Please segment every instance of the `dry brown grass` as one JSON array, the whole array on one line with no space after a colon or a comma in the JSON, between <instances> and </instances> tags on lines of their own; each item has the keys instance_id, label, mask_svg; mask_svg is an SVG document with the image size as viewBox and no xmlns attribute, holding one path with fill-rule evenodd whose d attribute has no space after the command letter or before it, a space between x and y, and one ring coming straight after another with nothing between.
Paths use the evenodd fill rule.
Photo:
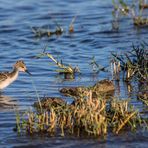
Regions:
<instances>
[{"instance_id":1,"label":"dry brown grass","mask_svg":"<svg viewBox=\"0 0 148 148\"><path fill-rule=\"evenodd\" d=\"M118 134L120 131L127 130L132 130L136 128L141 125L141 119L138 110L135 110L133 106L129 104L129 100L124 100L114 99L109 102L105 99L100 97L96 98L92 98L92 91L90 91L88 95L84 98L77 98L74 103L70 104L65 103L62 105L51 105L44 107L42 112L38 111L34 112L27 112L24 117L18 115L17 127L21 133L25 131L29 134L40 133L45 133L53 136L61 134L61 136L71 135L84 136L103 136L107 135L110 130L114 133Z\"/></svg>"}]
</instances>

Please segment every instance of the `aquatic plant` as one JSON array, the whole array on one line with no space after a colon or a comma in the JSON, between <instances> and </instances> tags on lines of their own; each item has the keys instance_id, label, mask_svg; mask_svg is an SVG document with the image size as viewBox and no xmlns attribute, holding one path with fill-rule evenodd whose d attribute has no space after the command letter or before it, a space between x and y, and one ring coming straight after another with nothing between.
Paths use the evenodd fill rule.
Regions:
<instances>
[{"instance_id":1,"label":"aquatic plant","mask_svg":"<svg viewBox=\"0 0 148 148\"><path fill-rule=\"evenodd\" d=\"M134 25L139 26L143 26L148 25L148 18L144 18L140 16L136 17L134 17L133 22L134 20Z\"/></svg>"},{"instance_id":2,"label":"aquatic plant","mask_svg":"<svg viewBox=\"0 0 148 148\"><path fill-rule=\"evenodd\" d=\"M142 120L137 109L136 111L133 106L129 104L129 100L122 100L114 98L108 102L107 100L102 97L93 98L91 90L86 96L80 98L76 98L72 104L65 103L59 103L58 98L55 99L51 98L45 100L41 100L41 104L43 101L43 111L38 113L38 110L34 111L27 111L24 115L20 115L17 121L17 125L18 132L25 132L29 134L39 134L43 133L48 134L51 136L59 135L64 136L70 135L79 136L96 136L94 137L106 136L110 130L111 132L118 134L124 130L133 130L142 125ZM45 101L47 103L45 106ZM38 106L36 102L36 107ZM55 106L55 102L57 103ZM60 101L61 102L61 98Z\"/></svg>"},{"instance_id":3,"label":"aquatic plant","mask_svg":"<svg viewBox=\"0 0 148 148\"><path fill-rule=\"evenodd\" d=\"M147 9L148 7L148 3L147 5L146 0L139 0L139 8L142 9Z\"/></svg>"},{"instance_id":4,"label":"aquatic plant","mask_svg":"<svg viewBox=\"0 0 148 148\"><path fill-rule=\"evenodd\" d=\"M40 54L36 56L36 58L47 57L53 61L59 69L56 70L56 72L58 72L60 74L64 74L64 78L67 79L74 79L75 73L80 73L80 68L79 70L78 66L74 67L74 68L70 65L63 64L62 59L60 62L55 59L52 55L52 54L45 52L46 48L46 46L44 50L41 54Z\"/></svg>"},{"instance_id":5,"label":"aquatic plant","mask_svg":"<svg viewBox=\"0 0 148 148\"><path fill-rule=\"evenodd\" d=\"M116 99L118 98L113 98L113 99L110 103L110 107L108 113L110 117L111 121L109 121L109 123L115 133L118 134L120 130L123 130L123 127L124 129L126 125L126 128L135 129L137 125L137 122L141 123L141 119L139 118L139 114L138 110L135 110L133 106L129 104L129 100L128 99L122 100Z\"/></svg>"},{"instance_id":6,"label":"aquatic plant","mask_svg":"<svg viewBox=\"0 0 148 148\"><path fill-rule=\"evenodd\" d=\"M76 19L77 16L73 17L73 18L69 26L69 33L73 33L74 31L74 23Z\"/></svg>"},{"instance_id":7,"label":"aquatic plant","mask_svg":"<svg viewBox=\"0 0 148 148\"><path fill-rule=\"evenodd\" d=\"M58 24L57 21L54 21L54 22L56 26L55 30L54 31L50 30L48 26L46 27L31 27L32 32L34 33L35 37L40 37L38 38L45 37L52 37L50 36L55 35L59 36L63 34L64 32L63 26L62 28L61 25ZM73 33L74 31L74 23L76 19L77 16L73 17L73 18L69 26L69 31L68 29L69 33Z\"/></svg>"},{"instance_id":8,"label":"aquatic plant","mask_svg":"<svg viewBox=\"0 0 148 148\"><path fill-rule=\"evenodd\" d=\"M40 38L45 36L49 37L53 35L61 35L63 32L64 31L62 27L61 26L57 26L55 30L56 31L52 31L48 29L39 27L31 27L32 31L35 35L36 37L40 37Z\"/></svg>"},{"instance_id":9,"label":"aquatic plant","mask_svg":"<svg viewBox=\"0 0 148 148\"><path fill-rule=\"evenodd\" d=\"M114 19L112 23L112 27L114 30L118 30L119 28L119 20L121 17L122 16L128 16L133 19L133 24L138 27L145 26L147 26L148 24L148 19L146 18L144 18L143 14L144 8L147 8L147 4L144 4L146 3L142 0L139 0L139 8L141 9L136 9L135 5L135 1L132 1L134 2L130 5L128 4L123 0L116 0L118 1L113 0L112 1L114 8L112 12L113 17Z\"/></svg>"},{"instance_id":10,"label":"aquatic plant","mask_svg":"<svg viewBox=\"0 0 148 148\"><path fill-rule=\"evenodd\" d=\"M148 54L147 45L146 43L142 43L141 46L137 46L136 48L133 44L133 49L130 51L123 53L125 54L117 55L116 53L112 53L113 58L111 62L112 71L115 76L115 79L118 80L119 80L120 71L124 72L123 73L123 79L126 81L130 81L133 77L139 80L139 81L148 82ZM116 76L117 75L119 76Z\"/></svg>"},{"instance_id":11,"label":"aquatic plant","mask_svg":"<svg viewBox=\"0 0 148 148\"><path fill-rule=\"evenodd\" d=\"M101 65L96 62L95 56L94 55L91 59L91 61L89 65L91 65L92 69L94 73L99 73L100 71L107 72L108 72L108 71L107 67L105 67Z\"/></svg>"},{"instance_id":12,"label":"aquatic plant","mask_svg":"<svg viewBox=\"0 0 148 148\"><path fill-rule=\"evenodd\" d=\"M142 102L148 106L148 83L143 83L145 84L142 84L140 91L138 93L137 98L142 101Z\"/></svg>"}]
</instances>

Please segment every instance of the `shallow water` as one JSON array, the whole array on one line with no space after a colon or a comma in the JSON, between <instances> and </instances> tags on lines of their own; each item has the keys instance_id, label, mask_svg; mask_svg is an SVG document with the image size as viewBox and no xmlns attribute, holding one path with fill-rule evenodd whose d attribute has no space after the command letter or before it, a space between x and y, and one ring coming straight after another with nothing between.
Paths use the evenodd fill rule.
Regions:
<instances>
[{"instance_id":1,"label":"shallow water","mask_svg":"<svg viewBox=\"0 0 148 148\"><path fill-rule=\"evenodd\" d=\"M113 51L123 52L131 49L132 43L138 44L139 42L143 40L147 41L148 37L148 33L147 28L138 29L133 26L132 21L123 18L120 27L119 32L112 31L112 17L111 13L112 9L112 5L111 0L107 0L103 1L99 0L95 0L91 1L87 0L67 0L63 1L53 0L21 0L8 0L10 1L0 0L0 52L0 71L9 71L14 63L19 59L23 59L25 62L29 70L33 75L31 79L27 74L21 73L17 81L3 91L0 98L0 147L22 147L27 148L32 147L52 147L56 148L77 147L112 147L139 147L147 147L148 141L147 142L148 133L140 131L136 133L123 133L118 136L112 135L108 135L106 140L82 138L74 138L48 137L38 136L30 137L26 135L20 136L15 132L13 130L15 123L15 114L14 105L17 110L23 111L30 108L34 101L37 101L37 95L34 87L31 82L33 82L40 96L53 96L57 97L61 95L58 90L63 87L66 86L92 85L98 80L111 77L111 75L107 73L101 72L98 74L94 75L90 64L92 56L95 56L97 62L103 66L109 66L110 54ZM43 51L43 48L48 44L48 50L55 58L62 59L64 63L69 63L74 66L78 65L81 70L81 75L76 77L75 81L66 81L61 77L59 77L55 71L56 67L50 63L51 61L47 58L38 59L32 58ZM56 26L55 21L63 27L65 31L61 36L51 36L50 38L44 37L40 39L35 37L31 30L31 27L49 26L53 31ZM119 85L118 95L125 98L129 96L127 89L125 84L121 82ZM68 33L68 28L71 21L74 16L77 16L76 20L74 24L75 31L72 35ZM133 104L142 111L144 109L144 105L139 101L135 99L131 99ZM71 101L69 98L67 101Z\"/></svg>"}]
</instances>

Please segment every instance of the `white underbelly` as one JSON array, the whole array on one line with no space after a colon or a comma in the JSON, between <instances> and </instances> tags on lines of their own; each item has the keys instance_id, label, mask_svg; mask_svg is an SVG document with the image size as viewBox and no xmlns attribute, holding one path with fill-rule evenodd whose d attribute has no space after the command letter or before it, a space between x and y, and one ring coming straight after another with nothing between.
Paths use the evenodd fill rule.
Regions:
<instances>
[{"instance_id":1,"label":"white underbelly","mask_svg":"<svg viewBox=\"0 0 148 148\"><path fill-rule=\"evenodd\" d=\"M17 73L12 77L14 78L8 78L5 80L0 82L0 89L4 89L5 88L16 80L18 76L18 73Z\"/></svg>"},{"instance_id":2,"label":"white underbelly","mask_svg":"<svg viewBox=\"0 0 148 148\"><path fill-rule=\"evenodd\" d=\"M10 84L13 83L8 79L0 83L0 89L4 89L5 88Z\"/></svg>"}]
</instances>

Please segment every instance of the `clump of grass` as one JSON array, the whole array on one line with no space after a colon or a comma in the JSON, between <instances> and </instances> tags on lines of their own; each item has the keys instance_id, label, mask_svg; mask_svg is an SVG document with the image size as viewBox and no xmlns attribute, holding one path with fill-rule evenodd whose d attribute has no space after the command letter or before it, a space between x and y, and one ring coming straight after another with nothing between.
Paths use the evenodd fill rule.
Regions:
<instances>
[{"instance_id":1,"label":"clump of grass","mask_svg":"<svg viewBox=\"0 0 148 148\"><path fill-rule=\"evenodd\" d=\"M127 16L130 10L130 7L122 0L116 0L118 1L113 0L112 1L114 8L112 12L112 15L114 19L112 23L112 29L115 30L119 30L119 20L122 15L126 15Z\"/></svg>"},{"instance_id":2,"label":"clump of grass","mask_svg":"<svg viewBox=\"0 0 148 148\"><path fill-rule=\"evenodd\" d=\"M62 61L62 59L60 62L55 59L52 55L52 54L45 52L45 48L43 52L44 53L39 54L37 57L37 58L46 57L47 57L53 61L59 69L56 70L56 72L58 72L60 74L64 74L64 78L67 79L74 79L75 77L75 73L80 73L80 68L79 70L78 66L74 67L74 68L70 65L63 64Z\"/></svg>"},{"instance_id":3,"label":"clump of grass","mask_svg":"<svg viewBox=\"0 0 148 148\"><path fill-rule=\"evenodd\" d=\"M142 9L147 9L148 7L148 3L147 5L146 0L139 0L139 8Z\"/></svg>"},{"instance_id":4,"label":"clump of grass","mask_svg":"<svg viewBox=\"0 0 148 148\"><path fill-rule=\"evenodd\" d=\"M136 48L133 44L133 50L129 51L123 55L119 55L112 53L113 57L113 61L111 63L113 73L115 76L116 80L119 80L120 71L123 71L123 78L125 81L129 81L133 79L131 78L135 78L139 80L139 81L148 82L148 55L147 44L143 43L145 44L141 44L141 46L137 46ZM119 76L116 76L117 75Z\"/></svg>"},{"instance_id":5,"label":"clump of grass","mask_svg":"<svg viewBox=\"0 0 148 148\"><path fill-rule=\"evenodd\" d=\"M61 26L57 26L55 30L56 31L52 31L48 29L44 28L37 27L33 27L31 28L33 33L34 33L36 37L40 37L40 38L45 36L49 37L53 35L58 35L56 36L62 35L64 31L62 27Z\"/></svg>"},{"instance_id":6,"label":"clump of grass","mask_svg":"<svg viewBox=\"0 0 148 148\"><path fill-rule=\"evenodd\" d=\"M38 38L45 37L52 37L50 36L55 35L59 36L63 34L64 32L63 26L62 28L56 21L54 21L56 25L56 27L54 31L49 29L49 27L31 27L33 34L34 32L35 37L40 37ZM73 33L74 31L74 23L76 19L77 16L73 17L73 18L69 26L69 31L68 29L69 33Z\"/></svg>"},{"instance_id":7,"label":"clump of grass","mask_svg":"<svg viewBox=\"0 0 148 148\"><path fill-rule=\"evenodd\" d=\"M127 4L124 0L120 0L114 1L116 0L112 0L113 5L114 7L114 11L113 9L112 14L114 19L112 24L112 28L115 30L118 30L119 28L119 20L121 17L122 16L128 16L133 19L133 24L138 27L145 26L147 26L148 24L148 19L146 18L144 18L143 13L145 7L146 9L147 5L142 1L144 0L139 0L139 5L140 9L136 9L135 2L134 0L133 3L131 5Z\"/></svg>"},{"instance_id":8,"label":"clump of grass","mask_svg":"<svg viewBox=\"0 0 148 148\"><path fill-rule=\"evenodd\" d=\"M129 104L129 100L128 99L124 100L115 99L115 97L110 103L110 107L108 115L109 113L110 115L109 123L112 128L112 129L117 135L120 131L121 130L125 129L123 128L134 130L137 126L137 122L141 123L141 119L139 118L139 114L138 110L135 110L133 106Z\"/></svg>"},{"instance_id":9,"label":"clump of grass","mask_svg":"<svg viewBox=\"0 0 148 148\"><path fill-rule=\"evenodd\" d=\"M34 111L36 112L25 112L25 117L20 115L17 121L18 127L18 132L25 132L29 134L42 133L48 134L52 136L59 135L64 136L68 135L85 136L96 136L94 137L106 136L110 130L111 132L118 134L124 130L133 130L140 126L142 121L138 111L134 109L132 105L129 105L129 100L122 100L114 99L108 104L107 100L102 97L93 98L91 90L86 97L76 98L75 99L74 103L70 104L65 103L61 105L50 105L45 107L42 112Z\"/></svg>"},{"instance_id":10,"label":"clump of grass","mask_svg":"<svg viewBox=\"0 0 148 148\"><path fill-rule=\"evenodd\" d=\"M49 37L53 35L58 35L56 36L62 35L64 31L63 27L60 26L57 22L58 21L54 21L54 22L56 26L55 30L53 31L50 30L49 27L44 28L46 27L31 27L32 31L35 35L37 37L42 38L40 37L45 37L45 36Z\"/></svg>"},{"instance_id":11,"label":"clump of grass","mask_svg":"<svg viewBox=\"0 0 148 148\"><path fill-rule=\"evenodd\" d=\"M148 18L144 18L140 16L136 17L134 17L133 22L134 20L134 25L139 26L147 26L148 24Z\"/></svg>"},{"instance_id":12,"label":"clump of grass","mask_svg":"<svg viewBox=\"0 0 148 148\"><path fill-rule=\"evenodd\" d=\"M148 106L148 83L145 83L142 87L141 85L141 89L138 93L137 98L142 101L142 102Z\"/></svg>"}]
</instances>

